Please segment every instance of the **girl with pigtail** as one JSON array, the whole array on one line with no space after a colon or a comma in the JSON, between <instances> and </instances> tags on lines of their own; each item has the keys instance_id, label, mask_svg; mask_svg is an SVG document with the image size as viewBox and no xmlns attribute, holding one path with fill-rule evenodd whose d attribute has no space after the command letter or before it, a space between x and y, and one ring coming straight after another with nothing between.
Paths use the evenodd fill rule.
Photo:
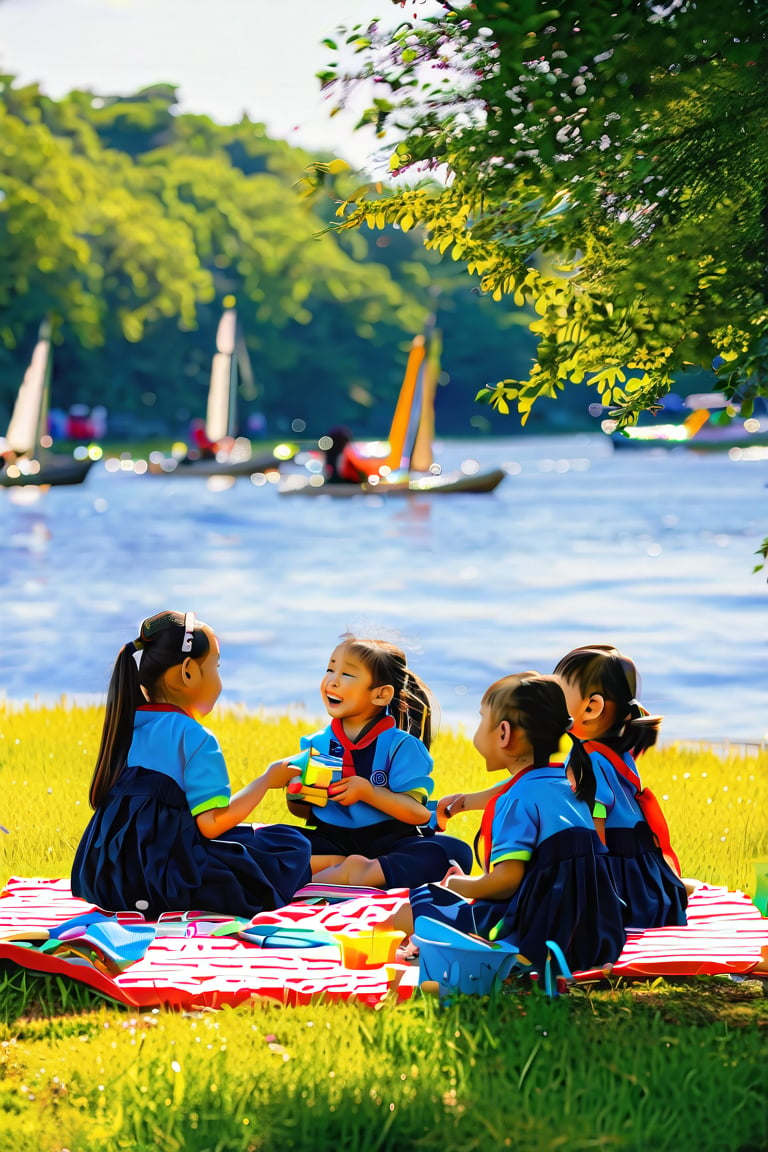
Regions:
<instances>
[{"instance_id":1,"label":"girl with pigtail","mask_svg":"<svg viewBox=\"0 0 768 1152\"><path fill-rule=\"evenodd\" d=\"M412 932L415 917L426 916L490 940L504 940L516 946L520 958L542 972L550 940L559 944L571 969L586 970L617 961L625 941L621 902L610 877L606 851L594 829L591 812L596 787L590 761L574 737L571 759L575 785L569 781L563 764L552 760L571 723L561 686L555 678L528 672L504 677L492 685L483 696L474 743L489 772L505 772L510 779L482 792L445 797L438 808L446 818L466 810L484 810L475 848L484 872L473 876L448 874L440 885L430 884L410 893L410 904L397 912L392 926Z\"/></svg>"},{"instance_id":2,"label":"girl with pigtail","mask_svg":"<svg viewBox=\"0 0 768 1152\"><path fill-rule=\"evenodd\" d=\"M332 653L319 690L331 721L325 729L302 738L300 746L340 769L340 778L329 786L326 804L295 802L288 793L289 810L308 820L303 832L311 844L313 880L321 883L389 888L408 887L441 878L451 866L471 867L471 848L461 840L439 834L430 826L431 814L426 802L433 789L431 743L431 706L428 688L408 666L404 651L388 641L344 636Z\"/></svg>"},{"instance_id":3,"label":"girl with pigtail","mask_svg":"<svg viewBox=\"0 0 768 1152\"><path fill-rule=\"evenodd\" d=\"M153 919L165 912L192 909L242 917L285 905L310 878L308 844L297 829L268 827L256 829L242 822L270 788L284 787L290 773L277 764L232 796L223 754L214 735L198 722L212 710L221 691L219 642L212 629L189 613L165 611L143 621L138 638L124 645L117 658L109 685L100 747L90 789L90 803L95 810L78 847L72 871L72 893L110 911L136 910Z\"/></svg>"},{"instance_id":4,"label":"girl with pigtail","mask_svg":"<svg viewBox=\"0 0 768 1152\"><path fill-rule=\"evenodd\" d=\"M594 813L595 825L608 850L613 880L625 903L626 926L642 929L686 924L687 885L680 877L680 865L671 845L666 821L651 791L643 788L634 759L656 743L662 717L649 715L638 701L639 679L634 663L612 646L597 644L575 648L559 661L555 669L574 720L573 731L582 741L592 763L596 784Z\"/></svg>"}]
</instances>

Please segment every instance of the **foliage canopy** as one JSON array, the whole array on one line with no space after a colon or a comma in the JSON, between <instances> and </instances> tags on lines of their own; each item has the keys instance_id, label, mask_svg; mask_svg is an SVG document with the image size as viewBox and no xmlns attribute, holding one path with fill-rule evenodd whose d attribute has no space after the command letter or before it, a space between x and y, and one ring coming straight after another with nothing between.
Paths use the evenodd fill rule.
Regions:
<instances>
[{"instance_id":1,"label":"foliage canopy","mask_svg":"<svg viewBox=\"0 0 768 1152\"><path fill-rule=\"evenodd\" d=\"M264 127L245 118L235 125L220 125L203 116L178 113L175 88L161 83L128 95L100 96L79 90L53 101L35 85L19 86L11 75L0 78L0 421L9 412L42 317L51 317L56 341L53 389L55 407L86 401L126 415L125 427L185 428L189 417L204 410L215 331L223 300L235 297L254 368L252 383L242 382L242 409L262 412L278 434L300 418L310 434L326 431L329 420L384 435L377 411L396 395L409 342L432 306L430 291L441 288L441 309L452 326L452 367L462 400L496 373L511 331L524 344L528 337L511 308L503 316L474 294L466 270L425 251L419 239L394 230L373 239L354 233L317 236L333 209L328 202L301 199L296 187L314 156L267 136ZM353 188L357 180L341 162L340 188ZM478 346L486 353L487 368L478 363Z\"/></svg>"},{"instance_id":2,"label":"foliage canopy","mask_svg":"<svg viewBox=\"0 0 768 1152\"><path fill-rule=\"evenodd\" d=\"M339 55L320 78L335 91L339 107L370 85L374 94L359 123L374 125L382 140L395 139L391 152L392 187L360 187L338 206L339 228L423 225L426 246L450 255L480 277L483 292L534 304L538 354L527 380L504 380L480 394L503 412L514 403L525 420L536 398L556 395L569 382L587 381L614 410L621 424L632 423L668 391L674 377L692 368L716 370L716 386L749 413L754 396L768 394L768 51L768 8L759 0L737 0L726 6L683 0L570 0L558 6L542 0L436 0L426 12L413 4L395 32L378 23L345 31L341 42L326 42Z\"/></svg>"}]
</instances>

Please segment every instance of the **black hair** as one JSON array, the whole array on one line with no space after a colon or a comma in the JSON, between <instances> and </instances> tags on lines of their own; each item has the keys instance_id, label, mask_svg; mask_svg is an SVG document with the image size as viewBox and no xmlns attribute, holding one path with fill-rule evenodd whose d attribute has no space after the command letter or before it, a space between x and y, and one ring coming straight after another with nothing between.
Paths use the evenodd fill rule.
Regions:
<instances>
[{"instance_id":1,"label":"black hair","mask_svg":"<svg viewBox=\"0 0 768 1152\"><path fill-rule=\"evenodd\" d=\"M637 699L640 689L639 675L633 662L611 645L595 644L574 649L561 659L554 670L554 674L577 686L582 697L586 699L596 692L615 705L616 717L613 726L598 738L619 753L628 752L637 757L657 742L662 717L649 715Z\"/></svg>"},{"instance_id":2,"label":"black hair","mask_svg":"<svg viewBox=\"0 0 768 1152\"><path fill-rule=\"evenodd\" d=\"M390 708L398 727L416 736L429 748L432 737L431 725L432 707L428 688L420 678L408 667L405 652L387 640L361 639L346 633L341 639L349 646L350 653L359 659L371 674L373 686L392 685L394 693Z\"/></svg>"},{"instance_id":3,"label":"black hair","mask_svg":"<svg viewBox=\"0 0 768 1152\"><path fill-rule=\"evenodd\" d=\"M181 664L188 657L203 659L210 650L210 641L204 625L191 614L165 611L143 621L137 639L122 646L115 662L108 689L100 747L89 791L90 804L95 808L102 802L118 778L125 764L132 741L135 711L141 705L152 700L159 680L171 668ZM134 656L137 651L141 653L138 666Z\"/></svg>"},{"instance_id":4,"label":"black hair","mask_svg":"<svg viewBox=\"0 0 768 1152\"><path fill-rule=\"evenodd\" d=\"M573 772L576 796L586 801L591 811L594 804L596 785L592 763L581 742L569 732L572 722L561 685L556 677L528 672L505 677L491 685L483 696L482 703L488 707L492 724L496 726L505 720L513 727L523 731L533 748L533 763L537 766L547 765L557 752L563 736L568 733L573 743L569 764Z\"/></svg>"}]
</instances>

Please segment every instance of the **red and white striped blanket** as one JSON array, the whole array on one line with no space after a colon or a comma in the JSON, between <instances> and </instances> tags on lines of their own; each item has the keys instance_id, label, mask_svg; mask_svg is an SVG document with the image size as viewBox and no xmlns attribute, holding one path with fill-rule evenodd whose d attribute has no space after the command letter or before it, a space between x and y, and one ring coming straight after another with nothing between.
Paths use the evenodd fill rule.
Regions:
<instances>
[{"instance_id":1,"label":"red and white striped blanket","mask_svg":"<svg viewBox=\"0 0 768 1152\"><path fill-rule=\"evenodd\" d=\"M33 971L69 976L129 1006L217 1007L265 997L286 1004L304 1004L321 994L328 999L354 999L374 1006L391 992L407 1000L418 986L418 966L393 962L391 946L368 967L349 967L351 952L342 952L341 936L359 942L363 957L381 933L377 931L405 894L404 890L381 892L366 890L339 901L339 889L328 891L329 902L313 887L302 891L288 907L229 926L210 917L179 914L150 924L133 917L109 917L117 950L117 961L101 955L86 931L56 943L55 932L66 921L95 909L72 896L68 881L37 878L10 878L0 896L0 957ZM632 933L611 975L629 980L719 973L745 975L768 963L768 922L744 893L706 885L695 891L688 905L688 926ZM128 960L119 954L121 930L142 927L139 959ZM262 947L252 934L259 926L267 933L277 926L279 932ZM576 981L594 978L598 973L575 973ZM218 928L235 934L210 935ZM250 935L235 932L248 927Z\"/></svg>"}]
</instances>

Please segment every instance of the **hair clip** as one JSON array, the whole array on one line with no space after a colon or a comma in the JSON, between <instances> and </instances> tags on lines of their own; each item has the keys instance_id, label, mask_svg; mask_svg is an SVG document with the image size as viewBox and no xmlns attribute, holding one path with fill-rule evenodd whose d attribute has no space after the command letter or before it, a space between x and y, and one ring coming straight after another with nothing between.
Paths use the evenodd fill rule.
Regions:
<instances>
[{"instance_id":1,"label":"hair clip","mask_svg":"<svg viewBox=\"0 0 768 1152\"><path fill-rule=\"evenodd\" d=\"M184 635L181 647L181 653L188 653L192 651L195 625L195 617L194 612L186 612L184 618Z\"/></svg>"}]
</instances>

